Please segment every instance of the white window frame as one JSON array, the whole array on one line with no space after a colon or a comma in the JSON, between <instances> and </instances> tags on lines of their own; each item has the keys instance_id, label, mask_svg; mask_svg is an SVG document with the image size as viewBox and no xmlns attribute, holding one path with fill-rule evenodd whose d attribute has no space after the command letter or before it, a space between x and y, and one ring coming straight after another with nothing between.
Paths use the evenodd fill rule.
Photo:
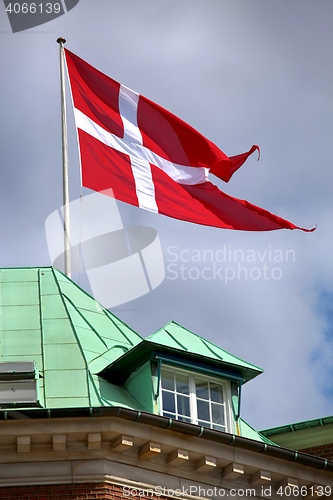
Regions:
<instances>
[{"instance_id":1,"label":"white window frame","mask_svg":"<svg viewBox=\"0 0 333 500\"><path fill-rule=\"evenodd\" d=\"M234 427L231 397L231 392L230 381L216 377L208 376L202 373L183 369L162 363L161 368L161 374L159 383L160 385L159 390L160 400L159 411L160 415L163 415L163 391L166 390L162 388L162 371L166 370L174 374L179 374L189 376L190 416L191 423L198 425L197 405L197 398L196 394L195 377L212 383L216 383L222 386L224 406L225 426L225 432L234 433ZM210 427L206 426L209 428L213 428L213 422L210 420ZM176 395L176 391L169 391ZM176 419L178 419L176 413Z\"/></svg>"}]
</instances>

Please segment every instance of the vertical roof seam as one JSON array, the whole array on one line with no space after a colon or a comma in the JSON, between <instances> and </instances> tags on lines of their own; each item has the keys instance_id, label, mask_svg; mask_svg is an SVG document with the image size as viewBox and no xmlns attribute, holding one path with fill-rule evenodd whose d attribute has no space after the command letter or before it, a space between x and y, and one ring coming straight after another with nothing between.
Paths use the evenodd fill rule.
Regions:
<instances>
[{"instance_id":1,"label":"vertical roof seam","mask_svg":"<svg viewBox=\"0 0 333 500\"><path fill-rule=\"evenodd\" d=\"M223 361L223 357L222 357L213 350L208 344L205 339L202 338L202 341L203 343L206 347L213 355L217 357L222 361Z\"/></svg>"},{"instance_id":2,"label":"vertical roof seam","mask_svg":"<svg viewBox=\"0 0 333 500\"><path fill-rule=\"evenodd\" d=\"M125 333L120 329L114 320L112 313L105 308L104 307L102 308L105 315L111 320L114 325L127 340L130 344L130 345L134 346L133 342L129 339ZM142 337L136 332L130 328L127 324L123 323L127 328L128 328L140 338L140 341L142 341Z\"/></svg>"},{"instance_id":3,"label":"vertical roof seam","mask_svg":"<svg viewBox=\"0 0 333 500\"><path fill-rule=\"evenodd\" d=\"M75 304L67 295L62 292L61 292L63 296L72 306L79 315L89 327L95 334L108 350L109 348L105 341L104 340L100 335L98 332L87 319L78 308ZM70 315L69 310L68 313Z\"/></svg>"},{"instance_id":4,"label":"vertical roof seam","mask_svg":"<svg viewBox=\"0 0 333 500\"><path fill-rule=\"evenodd\" d=\"M71 326L73 332L80 350L84 363L86 367L86 379L88 396L89 402L89 406L91 406L91 398L89 382L89 374L88 376L89 371L86 359L80 342L78 337L71 317L63 294L55 273L53 268L52 267L52 272L58 288L60 296L68 316Z\"/></svg>"},{"instance_id":5,"label":"vertical roof seam","mask_svg":"<svg viewBox=\"0 0 333 500\"><path fill-rule=\"evenodd\" d=\"M95 382L93 378L93 376L90 371L89 369L88 372L88 377L92 385L96 396L102 406L106 406L103 403L102 397L99 393L96 386Z\"/></svg>"},{"instance_id":6,"label":"vertical roof seam","mask_svg":"<svg viewBox=\"0 0 333 500\"><path fill-rule=\"evenodd\" d=\"M115 345L110 348L107 348L103 353L99 354L94 358L89 361L88 366L96 360L102 357L107 353L110 351L115 348L119 348L123 349L124 353L122 354L126 354L130 349L126 348L126 347L119 344L120 345ZM91 351L89 352L93 352L95 351ZM110 362L109 363L110 365ZM112 362L111 363L112 365Z\"/></svg>"},{"instance_id":7,"label":"vertical roof seam","mask_svg":"<svg viewBox=\"0 0 333 500\"><path fill-rule=\"evenodd\" d=\"M43 389L44 404L45 408L47 406L46 401L46 394L45 373L45 366L44 345L44 334L43 323L42 302L41 282L40 277L41 270L42 269L38 268L38 282L39 304L39 315L40 319L41 337L41 341L42 363L43 378L43 383L44 391Z\"/></svg>"},{"instance_id":8,"label":"vertical roof seam","mask_svg":"<svg viewBox=\"0 0 333 500\"><path fill-rule=\"evenodd\" d=\"M102 311L125 338L130 345L134 346L134 344L120 328L116 323L114 319L113 314L99 302L88 294L87 292L77 285L74 281L70 280L73 285L90 299L93 299L100 307ZM80 312L74 305L69 297L63 294L72 304L85 321L94 332L98 335L98 333ZM124 322L117 318L121 323L133 333L142 341L143 339L137 332L130 327ZM65 274L58 270L55 270L63 275L67 279L69 278ZM99 338L105 343L101 337ZM54 270L54 268L51 269Z\"/></svg>"},{"instance_id":9,"label":"vertical roof seam","mask_svg":"<svg viewBox=\"0 0 333 500\"><path fill-rule=\"evenodd\" d=\"M263 372L263 369L252 363L250 363L230 353L224 349L212 343L212 342L202 338L200 335L194 332L172 320L171 320L167 325L156 332L156 333L169 325L173 324L190 333L197 337L199 340L203 340L208 344L210 344L217 348L220 352L221 351L228 356L233 356L231 357L247 365L248 367L253 368L260 371L261 372ZM223 357L222 360L224 361Z\"/></svg>"},{"instance_id":10,"label":"vertical roof seam","mask_svg":"<svg viewBox=\"0 0 333 500\"><path fill-rule=\"evenodd\" d=\"M185 346L178 340L165 328L165 332L182 348L186 351L188 351L188 348Z\"/></svg>"}]
</instances>

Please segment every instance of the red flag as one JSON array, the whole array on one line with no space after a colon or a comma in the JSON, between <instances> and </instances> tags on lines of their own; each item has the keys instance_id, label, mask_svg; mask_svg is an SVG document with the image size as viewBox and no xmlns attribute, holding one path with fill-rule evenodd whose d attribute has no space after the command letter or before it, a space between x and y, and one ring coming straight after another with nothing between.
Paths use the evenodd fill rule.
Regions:
<instances>
[{"instance_id":1,"label":"red flag","mask_svg":"<svg viewBox=\"0 0 333 500\"><path fill-rule=\"evenodd\" d=\"M244 230L303 229L245 201L228 196L209 181L209 172L228 182L233 174L259 146L254 146L246 153L229 158L215 145L190 126L161 107L103 74L69 51L65 51L79 140L81 163L82 185L96 191L102 191L112 188L115 198L147 210L182 220L215 227Z\"/></svg>"}]
</instances>

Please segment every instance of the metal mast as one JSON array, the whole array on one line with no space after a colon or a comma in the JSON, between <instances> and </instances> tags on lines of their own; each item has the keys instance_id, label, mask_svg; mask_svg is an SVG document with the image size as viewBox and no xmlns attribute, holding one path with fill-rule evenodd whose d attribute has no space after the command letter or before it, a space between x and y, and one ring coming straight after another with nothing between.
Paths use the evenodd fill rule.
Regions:
<instances>
[{"instance_id":1,"label":"metal mast","mask_svg":"<svg viewBox=\"0 0 333 500\"><path fill-rule=\"evenodd\" d=\"M63 210L64 232L64 252L65 274L71 279L71 256L70 233L70 220L69 197L68 161L67 129L66 109L65 90L65 77L64 44L66 40L60 36L57 40L60 46L60 71L61 93L61 105L62 127L62 152L63 174Z\"/></svg>"}]
</instances>

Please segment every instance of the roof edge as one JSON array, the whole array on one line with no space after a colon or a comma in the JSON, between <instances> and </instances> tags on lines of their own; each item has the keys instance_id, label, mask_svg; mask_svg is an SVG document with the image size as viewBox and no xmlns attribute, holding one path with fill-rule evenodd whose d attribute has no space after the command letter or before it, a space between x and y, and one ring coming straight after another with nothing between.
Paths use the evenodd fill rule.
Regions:
<instances>
[{"instance_id":1,"label":"roof edge","mask_svg":"<svg viewBox=\"0 0 333 500\"><path fill-rule=\"evenodd\" d=\"M246 383L262 373L261 371L256 371L252 368L236 365L228 361L222 361L204 357L196 353L181 350L151 341L144 338L142 341L105 367L98 374L107 380L112 382L111 377L116 376L119 383L123 384L128 377L140 366L151 359L151 354L155 352L159 354L166 353L185 359L200 362L206 366L208 361L210 365L220 371L224 369L237 374L241 374L244 379L243 383ZM220 376L223 376L222 371Z\"/></svg>"},{"instance_id":2,"label":"roof edge","mask_svg":"<svg viewBox=\"0 0 333 500\"><path fill-rule=\"evenodd\" d=\"M239 436L215 430L153 414L119 407L84 407L86 408L46 409L0 410L0 420L24 419L29 418L36 419L40 419L80 417L116 417L165 429L174 432L178 432L221 444L228 445L280 459L331 472L333 472L333 462L305 453L299 452Z\"/></svg>"},{"instance_id":3,"label":"roof edge","mask_svg":"<svg viewBox=\"0 0 333 500\"><path fill-rule=\"evenodd\" d=\"M264 369L242 359L235 355L230 353L224 349L218 346L209 340L206 339L194 332L193 332L187 328L173 320L170 320L167 324L163 326L147 337L144 338L150 342L154 342L153 337L167 328L168 326L173 324L179 327L200 339L205 342L231 356L237 360L247 365L249 369L253 368L252 369L261 373L263 373Z\"/></svg>"},{"instance_id":4,"label":"roof edge","mask_svg":"<svg viewBox=\"0 0 333 500\"><path fill-rule=\"evenodd\" d=\"M309 420L277 427L265 429L260 431L261 434L267 437L271 435L284 434L282 433L294 432L300 430L331 424L333 424L333 416L329 416L322 418Z\"/></svg>"}]
</instances>

